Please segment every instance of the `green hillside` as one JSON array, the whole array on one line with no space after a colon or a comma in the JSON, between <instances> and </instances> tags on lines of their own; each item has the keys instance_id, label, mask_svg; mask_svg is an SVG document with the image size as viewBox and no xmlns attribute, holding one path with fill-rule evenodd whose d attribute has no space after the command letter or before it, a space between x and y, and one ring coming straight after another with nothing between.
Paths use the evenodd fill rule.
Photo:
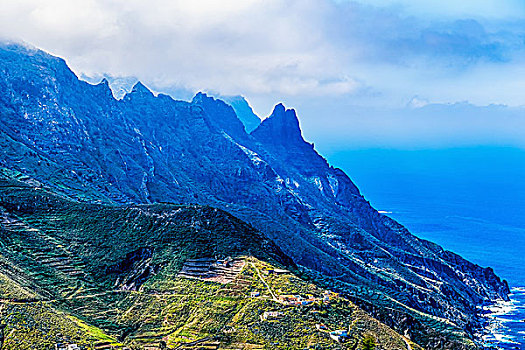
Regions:
<instances>
[{"instance_id":1,"label":"green hillside","mask_svg":"<svg viewBox=\"0 0 525 350\"><path fill-rule=\"evenodd\" d=\"M367 333L376 337L381 347L391 349L407 349L407 340L388 327L378 322L342 296L335 296L323 301L325 290L299 276L305 276L278 247L250 226L222 211L210 207L163 204L131 206L111 206L79 203L53 194L33 183L22 182L3 175L0 179L0 280L3 349L51 349L58 343L71 343L87 349L123 348L142 349L169 348L190 349L354 349ZM279 301L280 295L298 295L309 300L307 305L285 305ZM343 344L331 339L328 331L347 330L348 336ZM264 319L264 312L277 311L279 316ZM320 331L315 327L324 324Z\"/></svg>"}]
</instances>

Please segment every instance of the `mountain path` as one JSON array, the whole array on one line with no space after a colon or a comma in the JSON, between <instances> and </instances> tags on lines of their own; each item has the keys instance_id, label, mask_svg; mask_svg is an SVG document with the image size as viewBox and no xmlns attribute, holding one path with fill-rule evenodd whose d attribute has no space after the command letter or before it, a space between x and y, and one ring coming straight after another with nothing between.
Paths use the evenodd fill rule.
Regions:
<instances>
[{"instance_id":1,"label":"mountain path","mask_svg":"<svg viewBox=\"0 0 525 350\"><path fill-rule=\"evenodd\" d=\"M267 282L265 280L260 272L260 270L256 267L254 263L250 261L251 266L254 268L258 275L258 276L263 283L265 285L269 292L272 296L272 300L277 301L278 301L277 297L271 289Z\"/></svg>"}]
</instances>

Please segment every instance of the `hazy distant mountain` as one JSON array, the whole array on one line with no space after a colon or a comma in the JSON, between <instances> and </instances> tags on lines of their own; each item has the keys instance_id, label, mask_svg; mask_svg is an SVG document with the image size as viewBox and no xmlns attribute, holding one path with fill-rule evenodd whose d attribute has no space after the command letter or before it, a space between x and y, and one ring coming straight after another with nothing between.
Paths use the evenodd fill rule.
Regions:
<instances>
[{"instance_id":1,"label":"hazy distant mountain","mask_svg":"<svg viewBox=\"0 0 525 350\"><path fill-rule=\"evenodd\" d=\"M237 116L241 121L244 125L247 133L250 133L258 127L262 120L254 113L252 108L249 104L247 100L242 96L220 96L220 98L233 107L234 110Z\"/></svg>"},{"instance_id":2,"label":"hazy distant mountain","mask_svg":"<svg viewBox=\"0 0 525 350\"><path fill-rule=\"evenodd\" d=\"M156 96L139 81L121 100L115 100L106 80L95 86L79 80L62 60L42 52L10 45L0 48L0 146L0 164L6 172L32 184L40 184L54 193L71 199L90 203L101 202L111 205L147 204L164 202L209 205L226 211L247 222L271 239L315 282L342 291L377 318L426 348L475 349L470 337L477 322L476 306L495 298L507 298L508 286L498 278L490 268L481 268L432 243L413 236L403 226L372 208L346 174L341 170L330 166L303 137L295 111L278 104L271 115L249 134L239 116L229 104L199 92L191 102L177 101L162 93Z\"/></svg>"}]
</instances>

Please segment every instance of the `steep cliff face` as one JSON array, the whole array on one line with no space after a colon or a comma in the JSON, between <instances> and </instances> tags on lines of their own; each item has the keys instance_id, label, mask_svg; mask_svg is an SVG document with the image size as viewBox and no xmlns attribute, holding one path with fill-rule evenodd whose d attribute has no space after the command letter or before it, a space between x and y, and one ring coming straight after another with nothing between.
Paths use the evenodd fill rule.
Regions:
<instances>
[{"instance_id":1,"label":"steep cliff face","mask_svg":"<svg viewBox=\"0 0 525 350\"><path fill-rule=\"evenodd\" d=\"M218 130L222 130L232 137L241 139L246 138L246 132L243 123L239 120L231 106L222 101L209 96L204 93L200 92L192 99L192 104L202 107L204 111L207 115L210 122L214 123Z\"/></svg>"},{"instance_id":2,"label":"steep cliff face","mask_svg":"<svg viewBox=\"0 0 525 350\"><path fill-rule=\"evenodd\" d=\"M261 123L262 124L251 133L257 140L269 145L287 147L304 147L305 142L302 136L299 121L294 110L290 109L286 109L282 103L280 103L275 106L271 115Z\"/></svg>"},{"instance_id":3,"label":"steep cliff face","mask_svg":"<svg viewBox=\"0 0 525 350\"><path fill-rule=\"evenodd\" d=\"M19 176L31 178L58 193L88 202L127 203L149 203L162 202L207 204L223 209L248 222L271 238L309 274L365 303L369 302L381 310L393 309L411 319L408 333L422 345L436 346L434 331L453 337L475 321L475 306L490 299L507 296L509 287L490 270L474 265L434 244L411 235L403 226L374 210L344 172L329 165L302 136L296 113L280 104L251 134L247 134L232 108L220 100L199 93L191 103L176 101L165 95L155 96L140 82L120 101L114 100L106 81L95 86L79 81L62 60L41 52L13 46L3 46L0 50L0 140L3 151L0 155L0 165ZM403 331L407 321L391 325ZM378 317L388 318L388 312L377 312Z\"/></svg>"}]
</instances>

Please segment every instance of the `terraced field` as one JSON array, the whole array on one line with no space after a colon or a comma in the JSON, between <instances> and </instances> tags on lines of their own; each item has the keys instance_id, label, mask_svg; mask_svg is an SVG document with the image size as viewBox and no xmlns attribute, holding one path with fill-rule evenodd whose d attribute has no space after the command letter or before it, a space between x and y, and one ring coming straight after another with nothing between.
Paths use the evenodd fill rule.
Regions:
<instances>
[{"instance_id":1,"label":"terraced field","mask_svg":"<svg viewBox=\"0 0 525 350\"><path fill-rule=\"evenodd\" d=\"M245 264L244 259L226 259L218 261L218 260L210 258L198 258L194 259L187 259L184 263L181 271L179 272L178 277L193 278L225 284L231 283L242 270Z\"/></svg>"}]
</instances>

